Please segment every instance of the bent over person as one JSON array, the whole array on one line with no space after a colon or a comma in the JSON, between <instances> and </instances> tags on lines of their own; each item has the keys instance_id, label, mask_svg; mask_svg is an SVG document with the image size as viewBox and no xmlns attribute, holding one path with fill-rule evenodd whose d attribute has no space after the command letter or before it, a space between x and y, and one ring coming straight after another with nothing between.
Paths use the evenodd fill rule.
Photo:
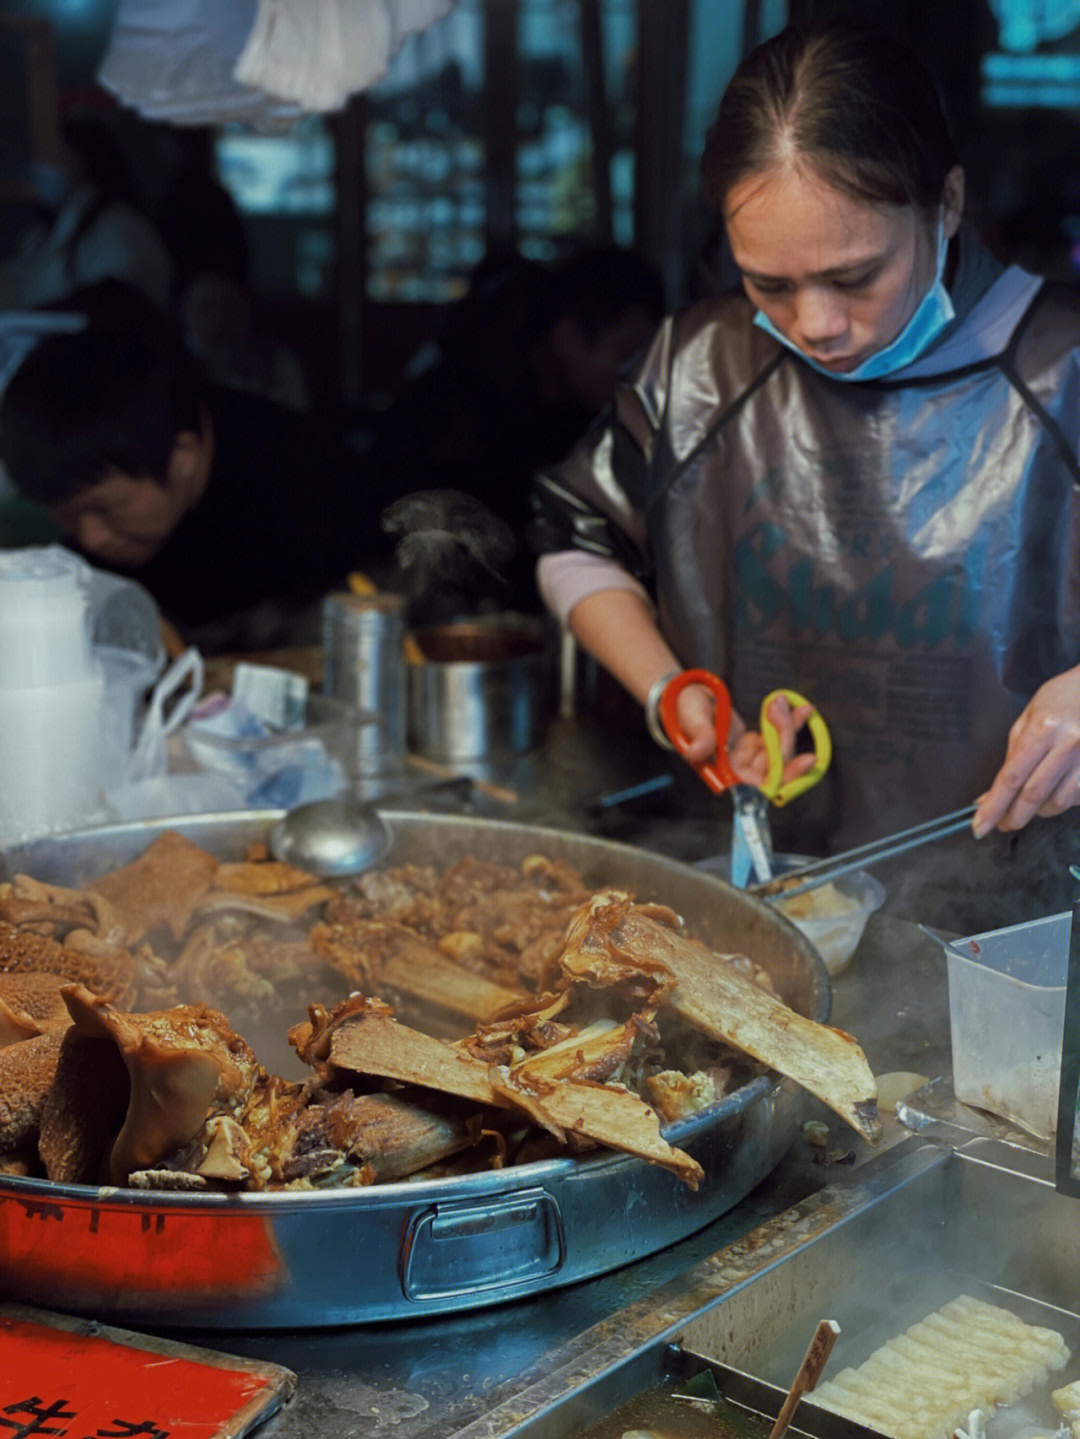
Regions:
<instances>
[{"instance_id":1,"label":"bent over person","mask_svg":"<svg viewBox=\"0 0 1080 1439\"><path fill-rule=\"evenodd\" d=\"M0 454L18 491L47 507L64 540L94 564L133 577L146 587L185 640L208 651L246 650L317 639L316 600L366 561L379 536L379 518L387 496L376 494L355 450L336 432L263 397L210 382L164 318L153 324L141 315L137 321L92 320L83 331L46 338L24 360L7 387L0 410Z\"/></svg>"},{"instance_id":2,"label":"bent over person","mask_svg":"<svg viewBox=\"0 0 1080 1439\"><path fill-rule=\"evenodd\" d=\"M817 704L833 733L834 763L824 782L781 814L777 844L800 853L835 851L977 801L973 827L983 846L964 836L964 856L1033 857L1017 890L1079 854L1080 771L1080 297L995 260L963 220L964 177L936 91L920 63L893 40L860 25L787 29L744 60L724 95L703 159L704 186L724 225L742 289L706 300L665 322L634 382L621 388L609 428L541 477L535 492L538 582L550 608L639 701L655 700L668 674L696 666L716 671L730 686L738 715L730 758L748 776L760 739L744 725L772 687L790 686ZM716 751L709 691L692 686L679 697L679 717L695 763ZM1054 843L1049 853L1008 839L1024 826ZM790 732L804 717L780 714Z\"/></svg>"}]
</instances>

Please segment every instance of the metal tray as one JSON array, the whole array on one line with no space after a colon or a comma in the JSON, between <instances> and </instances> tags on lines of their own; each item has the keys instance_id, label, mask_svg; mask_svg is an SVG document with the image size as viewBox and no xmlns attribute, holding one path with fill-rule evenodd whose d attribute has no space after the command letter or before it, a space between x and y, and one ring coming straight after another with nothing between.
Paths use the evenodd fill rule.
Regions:
<instances>
[{"instance_id":1,"label":"metal tray","mask_svg":"<svg viewBox=\"0 0 1080 1439\"><path fill-rule=\"evenodd\" d=\"M693 1390L705 1375L710 1377L716 1393L744 1422L730 1422L722 1412L714 1416L706 1402L700 1408L668 1400L672 1434L714 1434L717 1439L736 1439L740 1435L766 1439L787 1397L786 1388L769 1384L676 1344L657 1344L639 1352L622 1367L603 1376L597 1382L573 1391L543 1417L519 1430L506 1430L503 1439L527 1439L590 1439L594 1436L621 1436L629 1423L633 1433L642 1434L641 1420L632 1410L622 1416L619 1411L655 1390L678 1394ZM845 1418L803 1404L784 1433L794 1439L881 1439L875 1432ZM650 1414L647 1434L668 1432L654 1427L657 1422ZM696 1392L708 1395L711 1389L698 1387Z\"/></svg>"},{"instance_id":2,"label":"metal tray","mask_svg":"<svg viewBox=\"0 0 1080 1439\"><path fill-rule=\"evenodd\" d=\"M818 1321L834 1318L841 1329L825 1376L859 1364L888 1340L962 1292L1061 1332L1071 1354L1067 1365L1017 1404L993 1416L989 1430L998 1439L1020 1439L1059 1428L1049 1392L1080 1374L1080 1237L1075 1200L1053 1190L1050 1159L998 1140L975 1136L954 1149L911 1135L856 1169L847 1180L829 1185L710 1257L684 1276L582 1333L562 1353L551 1356L543 1378L524 1388L513 1384L491 1394L486 1415L456 1430L453 1439L569 1439L682 1365L704 1361L716 1369L721 1393L771 1415L795 1375ZM874 1433L817 1406L807 1392L795 1414L796 1429L817 1439L864 1439Z\"/></svg>"},{"instance_id":3,"label":"metal tray","mask_svg":"<svg viewBox=\"0 0 1080 1439\"><path fill-rule=\"evenodd\" d=\"M667 1138L696 1157L706 1174L696 1193L663 1169L611 1150L462 1177L380 1185L363 1190L237 1195L156 1194L0 1177L0 1282L8 1299L94 1314L105 1321L196 1328L262 1329L400 1320L476 1308L593 1277L671 1245L733 1207L779 1163L805 1117L806 1097L789 1081L763 1074L699 1115L666 1128ZM564 831L480 819L386 812L394 843L387 862L449 863L466 854L512 864L537 851L566 859L594 886L613 884L675 907L702 939L719 949L746 953L768 969L780 994L797 1010L823 1023L829 1017L831 990L823 963L804 936L768 905L688 866L639 849ZM237 857L246 845L263 837L279 812L259 811L121 824L36 841L0 856L0 880L22 870L45 880L77 885L136 856L164 829L175 829L220 856Z\"/></svg>"}]
</instances>

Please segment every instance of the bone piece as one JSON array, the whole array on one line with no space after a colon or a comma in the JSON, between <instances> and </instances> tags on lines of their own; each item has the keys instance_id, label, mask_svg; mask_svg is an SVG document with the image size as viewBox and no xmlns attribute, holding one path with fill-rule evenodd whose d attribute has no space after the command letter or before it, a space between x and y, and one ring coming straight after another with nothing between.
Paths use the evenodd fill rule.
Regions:
<instances>
[{"instance_id":1,"label":"bone piece","mask_svg":"<svg viewBox=\"0 0 1080 1439\"><path fill-rule=\"evenodd\" d=\"M765 992L721 957L640 910L624 892L602 891L582 908L571 923L561 963L564 974L575 980L607 984L643 977L655 984L659 1000L694 1027L750 1055L791 1078L830 1107L871 1143L880 1138L875 1081L861 1049L851 1035L807 1019Z\"/></svg>"},{"instance_id":2,"label":"bone piece","mask_svg":"<svg viewBox=\"0 0 1080 1439\"><path fill-rule=\"evenodd\" d=\"M365 990L386 988L472 1019L482 1019L522 1000L522 992L498 985L458 965L436 945L401 924L371 920L356 922L343 932L331 925L317 925L312 935L312 945L348 983Z\"/></svg>"},{"instance_id":3,"label":"bone piece","mask_svg":"<svg viewBox=\"0 0 1080 1439\"><path fill-rule=\"evenodd\" d=\"M563 1142L570 1133L619 1148L669 1169L694 1188L703 1176L699 1165L688 1155L670 1145L661 1137L658 1116L639 1097L614 1086L562 1079L553 1082L540 1072L529 1074L530 1061L512 1068L490 1067L458 1047L401 1026L383 1006L375 1008L358 998L339 1005L332 1016L313 1014L311 1031L300 1036L294 1029L302 1058L329 1064L332 1068L417 1084L497 1107L519 1107ZM622 1044L621 1027L613 1031L616 1043Z\"/></svg>"}]
</instances>

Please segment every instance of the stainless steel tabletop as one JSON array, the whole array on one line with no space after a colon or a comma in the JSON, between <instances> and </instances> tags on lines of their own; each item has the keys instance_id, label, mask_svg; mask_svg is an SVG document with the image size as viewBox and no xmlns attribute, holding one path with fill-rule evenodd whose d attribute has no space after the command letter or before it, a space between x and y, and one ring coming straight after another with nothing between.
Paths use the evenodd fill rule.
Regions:
<instances>
[{"instance_id":1,"label":"stainless steel tabletop","mask_svg":"<svg viewBox=\"0 0 1080 1439\"><path fill-rule=\"evenodd\" d=\"M371 1439L431 1439L451 1433L484 1413L497 1392L501 1401L570 1355L587 1331L658 1290L675 1291L701 1261L832 1180L841 1169L868 1157L866 1145L822 1107L819 1117L829 1125L830 1144L820 1149L801 1136L776 1171L734 1210L662 1253L607 1275L536 1298L454 1318L358 1328L265 1334L169 1334L227 1352L286 1365L299 1376L291 1404L263 1427L266 1438L342 1439L363 1434ZM913 924L878 914L871 919L851 966L835 980L833 1022L859 1036L875 1074L910 1069L932 1077L949 1070L944 957L940 949ZM895 1117L886 1124L886 1144L899 1135Z\"/></svg>"}]
</instances>

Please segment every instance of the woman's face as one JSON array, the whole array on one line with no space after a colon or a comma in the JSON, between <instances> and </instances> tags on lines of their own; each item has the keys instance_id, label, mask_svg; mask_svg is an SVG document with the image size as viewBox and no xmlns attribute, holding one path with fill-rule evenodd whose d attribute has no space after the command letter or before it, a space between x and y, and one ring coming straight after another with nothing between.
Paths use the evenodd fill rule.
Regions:
<instances>
[{"instance_id":1,"label":"woman's face","mask_svg":"<svg viewBox=\"0 0 1080 1439\"><path fill-rule=\"evenodd\" d=\"M840 192L809 171L792 168L755 174L740 181L726 195L725 220L733 255L748 297L794 345L823 367L840 372L852 370L899 335L933 281L937 262L936 217L929 220L918 208L862 202ZM946 206L945 228L950 237L959 223L959 210Z\"/></svg>"}]
</instances>

